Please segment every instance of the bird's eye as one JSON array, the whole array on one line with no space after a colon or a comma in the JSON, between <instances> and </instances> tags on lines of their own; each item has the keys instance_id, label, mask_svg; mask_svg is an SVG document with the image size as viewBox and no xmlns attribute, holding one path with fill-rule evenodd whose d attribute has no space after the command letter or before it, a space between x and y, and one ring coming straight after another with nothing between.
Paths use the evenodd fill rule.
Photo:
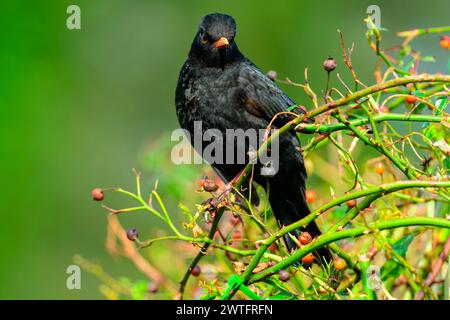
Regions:
<instances>
[{"instance_id":1,"label":"bird's eye","mask_svg":"<svg viewBox=\"0 0 450 320\"><path fill-rule=\"evenodd\" d=\"M209 43L210 41L210 39L206 33L203 33L202 37L201 38L202 43L205 44Z\"/></svg>"}]
</instances>

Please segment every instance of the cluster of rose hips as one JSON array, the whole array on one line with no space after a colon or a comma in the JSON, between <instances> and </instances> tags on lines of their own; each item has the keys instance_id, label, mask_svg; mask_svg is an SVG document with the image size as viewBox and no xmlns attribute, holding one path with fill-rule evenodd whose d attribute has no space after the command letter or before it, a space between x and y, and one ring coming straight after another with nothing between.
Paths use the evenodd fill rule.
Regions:
<instances>
[{"instance_id":1,"label":"cluster of rose hips","mask_svg":"<svg viewBox=\"0 0 450 320\"><path fill-rule=\"evenodd\" d=\"M334 259L333 264L333 265L335 269L340 271L345 269L346 267L346 263L344 259L337 257L339 258ZM280 270L278 274L279 281L280 280L284 282L288 281L290 278L290 273L286 270Z\"/></svg>"}]
</instances>

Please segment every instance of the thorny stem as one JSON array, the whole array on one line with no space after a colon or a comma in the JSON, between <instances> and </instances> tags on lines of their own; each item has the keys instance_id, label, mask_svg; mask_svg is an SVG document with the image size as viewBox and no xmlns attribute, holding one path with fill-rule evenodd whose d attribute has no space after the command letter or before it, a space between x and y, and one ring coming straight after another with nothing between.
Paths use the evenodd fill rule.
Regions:
<instances>
[{"instance_id":1,"label":"thorny stem","mask_svg":"<svg viewBox=\"0 0 450 320\"><path fill-rule=\"evenodd\" d=\"M294 252L294 254L275 265L259 273L254 275L249 283L254 283L272 274L293 264L309 253L330 243L333 243L339 240L349 238L354 238L384 230L412 226L425 226L445 228L450 229L450 220L439 218L414 217L412 218L402 218L372 223L367 226L361 227L357 227L328 234L324 234L309 244Z\"/></svg>"},{"instance_id":2,"label":"thorny stem","mask_svg":"<svg viewBox=\"0 0 450 320\"><path fill-rule=\"evenodd\" d=\"M347 49L346 49L342 33L339 29L338 32L340 36L340 38L342 49L344 61L345 65L346 64L350 71L354 80L355 84L355 90L357 90L358 86L359 80L352 64L351 60L351 56L353 52L354 47L354 43L352 46L349 50L347 55Z\"/></svg>"},{"instance_id":3,"label":"thorny stem","mask_svg":"<svg viewBox=\"0 0 450 320\"><path fill-rule=\"evenodd\" d=\"M389 68L395 71L396 73L404 75L410 75L410 73L401 69L398 68L393 64L385 53L385 52L381 50L380 46L381 38L380 30L376 27L371 18L369 17L367 20L371 26L371 27L367 33L367 37L370 46L376 53L386 64ZM374 44L371 35L373 34L375 38L375 42Z\"/></svg>"},{"instance_id":4,"label":"thorny stem","mask_svg":"<svg viewBox=\"0 0 450 320\"><path fill-rule=\"evenodd\" d=\"M446 119L444 116L427 115L413 114L399 114L385 113L383 114L377 114L372 117L374 122L378 123L386 121L399 121L422 122L429 122L438 123ZM295 128L297 132L309 134L317 133L324 134L347 129L347 125L344 123L337 122L339 123L325 124L315 124L301 123ZM348 121L352 126L356 127L365 125L369 123L369 119L359 119Z\"/></svg>"},{"instance_id":5,"label":"thorny stem","mask_svg":"<svg viewBox=\"0 0 450 320\"><path fill-rule=\"evenodd\" d=\"M199 252L195 257L190 264L183 277L179 284L178 299L183 299L183 295L186 284L190 276L193 269L198 263L204 255L206 255L207 251L211 244L211 242L205 242ZM212 240L216 231L221 217L226 207L220 207L216 212L211 225L207 238Z\"/></svg>"},{"instance_id":6,"label":"thorny stem","mask_svg":"<svg viewBox=\"0 0 450 320\"><path fill-rule=\"evenodd\" d=\"M394 87L408 84L409 83L434 82L450 82L450 76L446 75L433 75L424 74L416 76L406 76L401 78L397 78L371 86L355 92L344 97L319 107L319 108L313 110L306 115L306 117L300 116L300 120L294 120L295 124L302 122L303 118L309 119L314 117L318 115L349 103L371 94L385 90Z\"/></svg>"},{"instance_id":7,"label":"thorny stem","mask_svg":"<svg viewBox=\"0 0 450 320\"><path fill-rule=\"evenodd\" d=\"M398 31L397 36L406 38L402 45L405 46L415 38L418 36L428 34L441 33L450 32L450 26L443 26L445 27L424 28L414 29L406 31L399 32Z\"/></svg>"},{"instance_id":8,"label":"thorny stem","mask_svg":"<svg viewBox=\"0 0 450 320\"><path fill-rule=\"evenodd\" d=\"M324 234L311 243L314 243L330 234L335 234L339 227L343 226L355 216L363 207L367 207L372 202L383 195L404 189L419 187L450 187L450 181L436 182L428 181L401 181L395 183L385 184L378 187L374 187L348 194L335 199L312 212L304 218L294 223L283 228L275 234L266 239L261 245L244 273L241 277L242 283L247 283L252 276L254 268L258 265L259 261L263 256L265 251L269 245L286 234L300 227L304 227L314 220L318 216L327 210L351 199L355 199L364 196L370 196L348 212L350 219L345 219L344 222L339 223L329 231ZM287 259L290 263L288 264L282 263L277 270L280 270L297 262L308 253L314 251L318 246L300 256L298 254L299 251L303 252L304 246L302 250L298 250L290 257L282 261L285 262ZM229 299L233 296L236 290L230 293ZM292 259L295 255L296 259ZM450 221L446 221L448 222L450 226Z\"/></svg>"},{"instance_id":9,"label":"thorny stem","mask_svg":"<svg viewBox=\"0 0 450 320\"><path fill-rule=\"evenodd\" d=\"M211 239L207 237L203 237L197 238L198 237L180 236L164 236L162 237L154 238L150 240L144 242L143 241L139 248L144 248L150 246L154 243L159 241L172 240L176 240L183 241L191 243L209 243L212 247L216 248L235 254L242 256L250 256L255 254L257 250L241 250L234 247L218 243ZM275 261L280 261L281 259L278 255L266 253L265 257L269 258Z\"/></svg>"},{"instance_id":10,"label":"thorny stem","mask_svg":"<svg viewBox=\"0 0 450 320\"><path fill-rule=\"evenodd\" d=\"M325 104L309 112L305 115L301 115L292 120L268 137L260 147L258 151L258 157L260 157L270 145L271 141L278 138L282 134L294 128L305 120L313 118L321 114L347 104L368 95L390 88L410 83L431 82L450 82L450 76L442 75L429 75L425 74L418 76L406 76L402 78L397 78L362 89L347 96ZM236 187L240 187L249 173L253 164L250 162L236 179Z\"/></svg>"}]
</instances>

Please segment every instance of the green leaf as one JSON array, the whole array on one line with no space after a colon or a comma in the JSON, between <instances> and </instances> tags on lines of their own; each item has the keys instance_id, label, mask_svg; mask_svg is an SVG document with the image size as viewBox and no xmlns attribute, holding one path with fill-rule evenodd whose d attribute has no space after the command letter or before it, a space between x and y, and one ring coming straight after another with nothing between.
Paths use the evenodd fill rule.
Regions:
<instances>
[{"instance_id":1,"label":"green leaf","mask_svg":"<svg viewBox=\"0 0 450 320\"><path fill-rule=\"evenodd\" d=\"M413 241L414 237L412 234L410 234L403 237L392 245L392 247L397 253L403 257L406 257L406 253L411 242Z\"/></svg>"},{"instance_id":2,"label":"green leaf","mask_svg":"<svg viewBox=\"0 0 450 320\"><path fill-rule=\"evenodd\" d=\"M450 169L450 158L448 157L446 157L444 161L444 165L446 169ZM449 211L450 213L450 210Z\"/></svg>"},{"instance_id":3,"label":"green leaf","mask_svg":"<svg viewBox=\"0 0 450 320\"><path fill-rule=\"evenodd\" d=\"M441 112L445 112L448 104L447 97L438 97L434 103L438 110L435 110L435 114L440 116Z\"/></svg>"},{"instance_id":4,"label":"green leaf","mask_svg":"<svg viewBox=\"0 0 450 320\"><path fill-rule=\"evenodd\" d=\"M414 109L413 113L416 114L421 114L426 105L423 103L419 103ZM424 98L425 96L425 94L419 90L416 90L412 92L412 95L416 96L420 98Z\"/></svg>"},{"instance_id":5,"label":"green leaf","mask_svg":"<svg viewBox=\"0 0 450 320\"><path fill-rule=\"evenodd\" d=\"M423 98L425 97L425 94L422 92L418 90L412 92L413 95L418 97Z\"/></svg>"},{"instance_id":6,"label":"green leaf","mask_svg":"<svg viewBox=\"0 0 450 320\"><path fill-rule=\"evenodd\" d=\"M401 264L399 264L398 260L394 257L393 259L389 260L382 266L381 271L381 280L385 281L390 278L393 279L397 278L402 272L404 268ZM393 250L401 256L405 258L409 246L414 238L415 237L410 234L403 237L392 245Z\"/></svg>"},{"instance_id":7,"label":"green leaf","mask_svg":"<svg viewBox=\"0 0 450 320\"><path fill-rule=\"evenodd\" d=\"M422 132L425 136L434 142L441 140L445 140L446 134L445 126L439 123L440 124L431 124L425 128Z\"/></svg>"},{"instance_id":8,"label":"green leaf","mask_svg":"<svg viewBox=\"0 0 450 320\"><path fill-rule=\"evenodd\" d=\"M382 266L381 271L381 280L386 282L389 278L394 279L398 277L402 272L403 268L399 263L393 260L389 260Z\"/></svg>"},{"instance_id":9,"label":"green leaf","mask_svg":"<svg viewBox=\"0 0 450 320\"><path fill-rule=\"evenodd\" d=\"M437 60L432 56L424 56L419 58L421 59L419 60L426 62L434 62Z\"/></svg>"},{"instance_id":10,"label":"green leaf","mask_svg":"<svg viewBox=\"0 0 450 320\"><path fill-rule=\"evenodd\" d=\"M414 109L413 114L422 114L422 112L426 105L423 103L419 103Z\"/></svg>"}]
</instances>

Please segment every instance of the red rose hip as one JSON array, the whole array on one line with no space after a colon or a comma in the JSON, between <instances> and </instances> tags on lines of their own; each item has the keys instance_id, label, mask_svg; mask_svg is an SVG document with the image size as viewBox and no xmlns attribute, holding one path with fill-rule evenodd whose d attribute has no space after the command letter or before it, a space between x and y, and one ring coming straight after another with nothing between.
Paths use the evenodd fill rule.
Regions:
<instances>
[{"instance_id":1,"label":"red rose hip","mask_svg":"<svg viewBox=\"0 0 450 320\"><path fill-rule=\"evenodd\" d=\"M94 188L91 193L93 200L98 201L102 201L104 198L104 193L102 189L100 188Z\"/></svg>"}]
</instances>

